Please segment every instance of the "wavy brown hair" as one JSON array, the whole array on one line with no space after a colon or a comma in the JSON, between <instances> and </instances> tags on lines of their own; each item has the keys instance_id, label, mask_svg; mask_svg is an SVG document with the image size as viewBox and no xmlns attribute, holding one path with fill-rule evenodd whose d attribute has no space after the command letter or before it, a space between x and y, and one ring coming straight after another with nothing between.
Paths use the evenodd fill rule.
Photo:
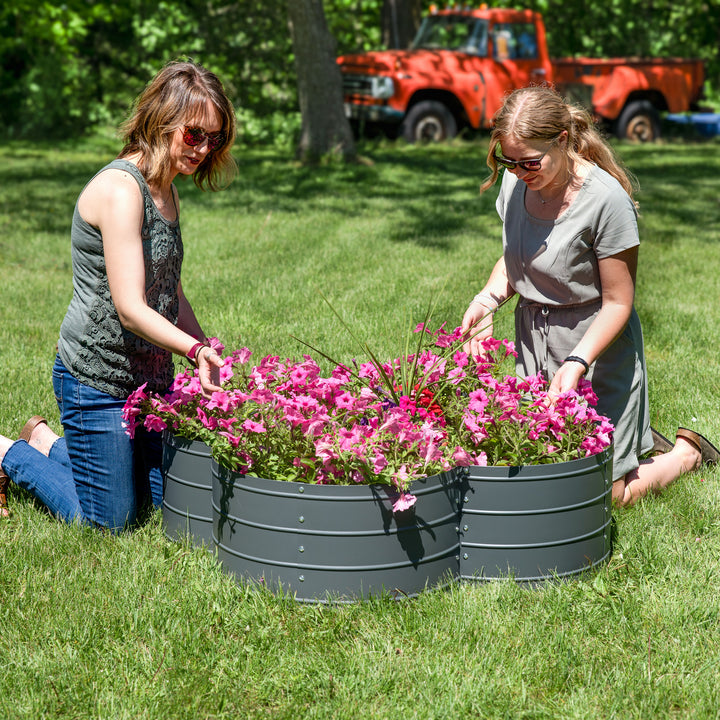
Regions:
<instances>
[{"instance_id":1,"label":"wavy brown hair","mask_svg":"<svg viewBox=\"0 0 720 720\"><path fill-rule=\"evenodd\" d=\"M193 175L194 183L202 189L218 190L227 185L237 172L237 166L230 152L236 133L235 111L216 75L194 62L176 61L167 64L151 81L135 101L133 114L120 126L125 144L118 157L123 158L137 153L141 155L140 167L147 181L152 184L162 183L170 173L169 152L173 133L193 117L205 118L207 114L207 100L211 101L221 119L224 141L221 146L208 153Z\"/></svg>"},{"instance_id":2,"label":"wavy brown hair","mask_svg":"<svg viewBox=\"0 0 720 720\"><path fill-rule=\"evenodd\" d=\"M636 179L624 167L611 148L599 133L589 113L583 108L568 103L552 88L545 86L532 86L516 90L510 94L493 118L494 123L487 158L487 164L492 174L481 184L481 192L487 191L496 181L500 172L495 154L502 139L511 136L520 140L553 142L566 130L568 138L567 153L572 160L585 160L596 164L615 178L632 199L638 187Z\"/></svg>"}]
</instances>

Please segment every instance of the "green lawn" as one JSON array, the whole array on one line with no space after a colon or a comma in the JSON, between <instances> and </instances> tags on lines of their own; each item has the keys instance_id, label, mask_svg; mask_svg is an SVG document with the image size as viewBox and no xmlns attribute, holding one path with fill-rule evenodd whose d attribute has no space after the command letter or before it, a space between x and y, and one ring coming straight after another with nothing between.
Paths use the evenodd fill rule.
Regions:
<instances>
[{"instance_id":1,"label":"green lawn","mask_svg":"<svg viewBox=\"0 0 720 720\"><path fill-rule=\"evenodd\" d=\"M239 587L205 551L165 540L158 513L137 531L117 538L56 523L24 493L11 488L12 521L0 523L0 718L174 718L720 718L720 471L713 468L684 477L665 494L616 515L617 537L612 561L592 577L533 591L507 583L454 587L402 603L383 598L341 607L305 605ZM441 293L435 319L454 327L500 254L500 229L492 192L479 197L486 138L442 147L364 145L365 164L304 169L277 152L238 149L239 177L225 193L203 195L187 182L179 183L185 256L183 284L207 333L216 334L231 348L246 344L256 355L299 356L304 351L292 334L343 360L353 358L353 344L321 299L321 291L349 323L383 355L397 355L408 329L421 319L430 297ZM619 151L641 183L641 249L636 305L644 327L653 425L668 436L685 424L720 442L720 175L720 142L619 146ZM115 142L100 137L75 146L3 145L0 214L0 433L15 437L28 416L40 412L59 430L50 377L58 329L71 294L69 227L74 201L86 180L119 150ZM512 336L512 319L508 312L499 321L497 335Z\"/></svg>"}]
</instances>

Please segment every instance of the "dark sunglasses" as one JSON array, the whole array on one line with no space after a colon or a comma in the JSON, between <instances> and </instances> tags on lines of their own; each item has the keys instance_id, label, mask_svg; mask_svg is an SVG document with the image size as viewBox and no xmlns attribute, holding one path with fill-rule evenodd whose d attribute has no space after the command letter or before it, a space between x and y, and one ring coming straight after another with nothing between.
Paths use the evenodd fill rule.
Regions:
<instances>
[{"instance_id":1,"label":"dark sunglasses","mask_svg":"<svg viewBox=\"0 0 720 720\"><path fill-rule=\"evenodd\" d=\"M542 160L550 150L550 147L539 157L534 159L519 161L515 161L509 160L497 154L497 150L496 149L495 158L496 162L503 167L513 171L517 166L528 172L534 172L541 169Z\"/></svg>"},{"instance_id":2,"label":"dark sunglasses","mask_svg":"<svg viewBox=\"0 0 720 720\"><path fill-rule=\"evenodd\" d=\"M206 138L208 143L208 148L211 152L222 145L225 139L224 135L221 131L213 133L205 133L203 129L198 127L185 127L183 131L183 140L186 145L193 147L200 145Z\"/></svg>"}]
</instances>

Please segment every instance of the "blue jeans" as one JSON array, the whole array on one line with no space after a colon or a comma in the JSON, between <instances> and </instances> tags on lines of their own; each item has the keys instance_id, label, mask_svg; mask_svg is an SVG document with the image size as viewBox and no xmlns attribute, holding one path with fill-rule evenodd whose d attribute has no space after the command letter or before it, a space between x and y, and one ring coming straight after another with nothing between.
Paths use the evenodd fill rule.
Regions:
<instances>
[{"instance_id":1,"label":"blue jeans","mask_svg":"<svg viewBox=\"0 0 720 720\"><path fill-rule=\"evenodd\" d=\"M143 505L150 500L158 508L162 502L163 482L161 473L162 449L161 434L139 428L132 441L122 427L122 410L125 402L80 383L57 358L53 370L53 385L65 434L55 442L47 458L23 441L16 441L5 455L2 466L15 483L28 491L44 504L52 514L69 522L75 521L107 528L114 532L134 524Z\"/></svg>"}]
</instances>

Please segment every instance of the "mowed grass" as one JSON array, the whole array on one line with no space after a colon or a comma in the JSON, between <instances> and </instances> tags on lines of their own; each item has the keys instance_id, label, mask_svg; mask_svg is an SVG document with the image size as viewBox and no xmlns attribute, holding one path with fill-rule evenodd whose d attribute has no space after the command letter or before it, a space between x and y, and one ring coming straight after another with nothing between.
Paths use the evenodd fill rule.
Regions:
<instances>
[{"instance_id":1,"label":"mowed grass","mask_svg":"<svg viewBox=\"0 0 720 720\"><path fill-rule=\"evenodd\" d=\"M25 494L12 487L13 520L0 524L0 718L714 718L720 716L720 513L719 470L704 470L683 478L664 494L617 514L613 559L593 576L533 590L506 583L456 586L399 603L385 596L343 607L305 605L238 586L207 552L164 539L159 512L135 532L116 537L55 522ZM364 164L303 169L278 151L236 150L241 173L229 189L219 194L199 193L190 182L179 182L185 254L183 284L205 329L233 348L246 344L258 359L268 353L296 357L307 351L294 336L343 361L358 355L353 342L321 297L326 295L340 315L383 356L396 355L431 299L437 299L434 321L455 327L501 252L501 227L494 208L495 191L480 196L486 138L431 148L370 144L363 146ZM636 303L645 334L653 425L669 436L685 424L720 442L718 370L720 361L720 146L717 141L617 147L641 185L641 244ZM0 213L0 433L14 437L28 416L40 412L59 430L50 377L58 329L71 295L69 229L74 201L87 179L118 151L118 143L102 137L58 147L8 143L3 146ZM508 311L499 318L496 335L512 337L512 316Z\"/></svg>"}]
</instances>

